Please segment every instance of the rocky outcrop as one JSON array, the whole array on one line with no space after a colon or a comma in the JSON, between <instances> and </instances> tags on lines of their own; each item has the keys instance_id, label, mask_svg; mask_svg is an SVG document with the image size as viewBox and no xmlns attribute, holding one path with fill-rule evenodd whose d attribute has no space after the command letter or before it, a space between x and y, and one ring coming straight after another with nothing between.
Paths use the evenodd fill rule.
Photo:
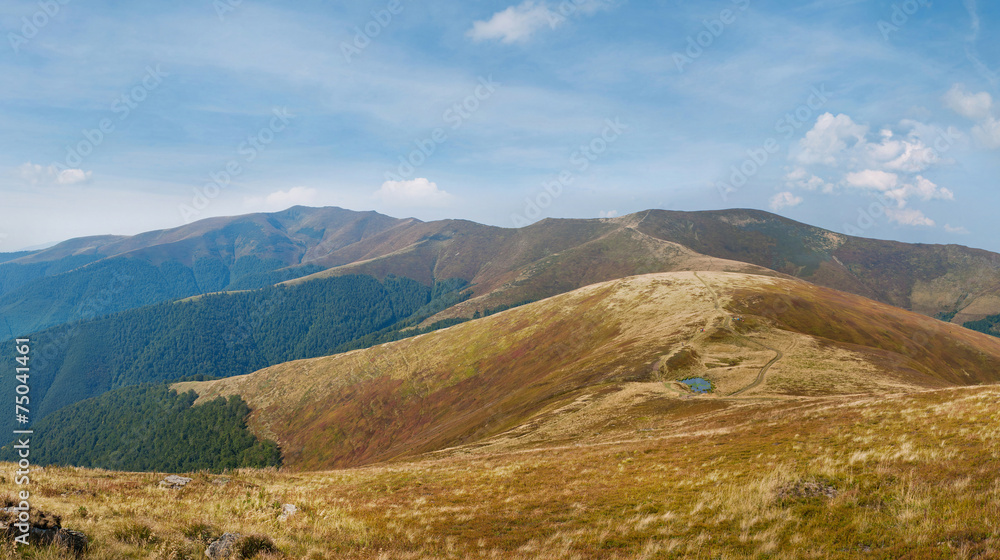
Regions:
<instances>
[{"instance_id":1,"label":"rocky outcrop","mask_svg":"<svg viewBox=\"0 0 1000 560\"><path fill-rule=\"evenodd\" d=\"M159 483L159 488L170 489L179 489L183 488L192 481L192 479L175 475L170 475Z\"/></svg>"},{"instance_id":2,"label":"rocky outcrop","mask_svg":"<svg viewBox=\"0 0 1000 560\"><path fill-rule=\"evenodd\" d=\"M242 536L240 533L225 533L218 539L210 544L205 553L208 558L215 559L223 559L230 558L236 550L236 545Z\"/></svg>"}]
</instances>

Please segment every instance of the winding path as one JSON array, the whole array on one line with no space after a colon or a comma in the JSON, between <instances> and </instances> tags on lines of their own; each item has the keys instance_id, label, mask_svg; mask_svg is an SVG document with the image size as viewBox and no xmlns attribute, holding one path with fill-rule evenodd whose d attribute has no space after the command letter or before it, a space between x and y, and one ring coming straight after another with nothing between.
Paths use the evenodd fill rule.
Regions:
<instances>
[{"instance_id":1,"label":"winding path","mask_svg":"<svg viewBox=\"0 0 1000 560\"><path fill-rule=\"evenodd\" d=\"M745 341L756 345L768 350L775 352L775 357L762 367L754 381L748 385L732 393L728 396L737 396L745 392L753 389L762 384L765 379L768 370L776 363L784 357L783 352L779 349L768 346L747 337L730 328L731 318L727 313L723 313L718 296L710 284L705 281L697 272L692 272L709 291L713 299L715 307L724 317L724 322L722 328L727 330L737 337Z\"/></svg>"}]
</instances>

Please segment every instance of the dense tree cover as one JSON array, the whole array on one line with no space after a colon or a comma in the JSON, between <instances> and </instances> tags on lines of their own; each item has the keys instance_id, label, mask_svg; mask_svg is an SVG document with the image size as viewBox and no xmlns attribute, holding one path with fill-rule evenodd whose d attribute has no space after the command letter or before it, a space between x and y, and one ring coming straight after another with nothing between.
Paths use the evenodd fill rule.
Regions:
<instances>
[{"instance_id":1,"label":"dense tree cover","mask_svg":"<svg viewBox=\"0 0 1000 560\"><path fill-rule=\"evenodd\" d=\"M409 279L390 276L381 282L369 276L342 276L312 281L288 287L274 286L254 291L212 294L178 302L163 303L90 321L68 324L30 335L33 347L31 387L32 412L36 420L71 404L122 387L176 380L194 375L225 377L244 374L285 361L327 355L403 337L399 332L458 300L464 282L440 283L431 289ZM0 398L13 402L13 384L4 384ZM0 429L12 428L10 417L1 417Z\"/></svg>"},{"instance_id":2,"label":"dense tree cover","mask_svg":"<svg viewBox=\"0 0 1000 560\"><path fill-rule=\"evenodd\" d=\"M20 256L9 259L0 259L0 296L9 293L37 279L61 274L88 264L100 258L92 255L76 255L53 261L24 264L8 262ZM26 256L19 253L12 253L3 255L15 255Z\"/></svg>"},{"instance_id":3,"label":"dense tree cover","mask_svg":"<svg viewBox=\"0 0 1000 560\"><path fill-rule=\"evenodd\" d=\"M13 260L26 256L33 254L36 251L21 251L19 252L10 252L0 253L0 263L4 263Z\"/></svg>"},{"instance_id":4,"label":"dense tree cover","mask_svg":"<svg viewBox=\"0 0 1000 560\"><path fill-rule=\"evenodd\" d=\"M275 442L258 440L247 428L246 419L251 410L240 397L220 398L194 407L195 392L179 394L163 385L122 388L66 407L36 424L34 436L39 443L32 447L32 463L42 465L67 465L133 471L187 472L204 469L216 471L244 467L280 466L281 452ZM2 450L8 461L13 458L13 448L9 445Z\"/></svg>"},{"instance_id":5,"label":"dense tree cover","mask_svg":"<svg viewBox=\"0 0 1000 560\"><path fill-rule=\"evenodd\" d=\"M0 316L4 317L16 336L72 321L83 320L182 298L225 290L256 289L321 271L322 267L311 265L288 267L279 259L248 255L230 262L220 257L200 257L189 267L177 260L168 260L156 265L140 258L119 257L94 261L100 257L89 255L78 255L54 261L32 264L0 263Z\"/></svg>"},{"instance_id":6,"label":"dense tree cover","mask_svg":"<svg viewBox=\"0 0 1000 560\"><path fill-rule=\"evenodd\" d=\"M966 328L994 336L1000 337L1000 315L994 315L977 321L967 322L962 325Z\"/></svg>"}]
</instances>

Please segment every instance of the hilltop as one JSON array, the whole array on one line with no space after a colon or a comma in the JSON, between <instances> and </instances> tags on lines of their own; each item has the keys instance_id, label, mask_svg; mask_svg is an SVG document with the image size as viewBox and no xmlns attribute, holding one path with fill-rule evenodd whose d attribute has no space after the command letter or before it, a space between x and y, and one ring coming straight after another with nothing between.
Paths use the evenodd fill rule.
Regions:
<instances>
[{"instance_id":1,"label":"hilltop","mask_svg":"<svg viewBox=\"0 0 1000 560\"><path fill-rule=\"evenodd\" d=\"M279 442L287 466L299 470L354 466L407 457L463 445L483 445L504 433L522 445L536 440L548 444L585 440L593 424L641 406L673 406L692 396L676 381L699 376L714 384L714 392L696 399L717 410L744 400L891 394L997 382L1000 378L1000 340L864 298L792 279L723 272L678 272L646 275L597 284L471 322L389 344L328 357L288 362L240 377L173 385L179 391L195 390L202 401L239 394L253 410L248 424L261 437Z\"/></svg>"}]
</instances>

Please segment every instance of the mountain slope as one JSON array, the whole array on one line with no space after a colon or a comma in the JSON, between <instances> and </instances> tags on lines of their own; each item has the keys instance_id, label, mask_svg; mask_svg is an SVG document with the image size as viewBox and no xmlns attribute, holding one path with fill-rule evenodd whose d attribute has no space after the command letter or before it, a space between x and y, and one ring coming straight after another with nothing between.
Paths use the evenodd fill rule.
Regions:
<instances>
[{"instance_id":1,"label":"mountain slope","mask_svg":"<svg viewBox=\"0 0 1000 560\"><path fill-rule=\"evenodd\" d=\"M277 441L282 448L285 464L301 470L360 465L481 441L513 429L532 431L532 425L561 419L575 402L602 401L610 393L622 392L640 400L684 398L686 392L672 381L698 374L715 384L715 400L749 388L740 398L899 392L1000 381L1000 340L850 294L834 292L799 280L719 272L652 274L598 284L479 320L402 341L340 355L281 364L244 376L208 382L176 384L178 391L196 390L202 399L240 394L253 410L249 424L260 437ZM583 416L571 418L562 437L571 442L608 413L590 410ZM920 333L919 343L907 343L913 333ZM834 326L842 317L850 328Z\"/></svg>"},{"instance_id":2,"label":"mountain slope","mask_svg":"<svg viewBox=\"0 0 1000 560\"><path fill-rule=\"evenodd\" d=\"M953 245L922 245L858 238L831 232L761 211L736 209L719 211L687 212L652 210L612 219L574 220L547 219L515 231L456 220L413 224L379 234L343 252L316 260L326 270L297 279L293 283L339 274L370 274L378 277L391 273L427 282L436 277L464 278L472 285L470 302L441 316L471 316L476 311L527 300L536 300L592 283L643 273L706 269L784 274L960 324L1000 313L1000 254ZM706 265L706 258L719 259L714 266ZM684 262L699 258L700 263Z\"/></svg>"},{"instance_id":3,"label":"mountain slope","mask_svg":"<svg viewBox=\"0 0 1000 560\"><path fill-rule=\"evenodd\" d=\"M208 219L170 230L154 231L130 237L106 236L75 239L0 263L0 312L13 334L21 335L61 323L100 316L170 300L223 290L258 288L321 270L312 260L360 242L379 233L409 224L413 220L399 220L371 212L361 213L335 208L315 208L295 207L283 212Z\"/></svg>"}]
</instances>

